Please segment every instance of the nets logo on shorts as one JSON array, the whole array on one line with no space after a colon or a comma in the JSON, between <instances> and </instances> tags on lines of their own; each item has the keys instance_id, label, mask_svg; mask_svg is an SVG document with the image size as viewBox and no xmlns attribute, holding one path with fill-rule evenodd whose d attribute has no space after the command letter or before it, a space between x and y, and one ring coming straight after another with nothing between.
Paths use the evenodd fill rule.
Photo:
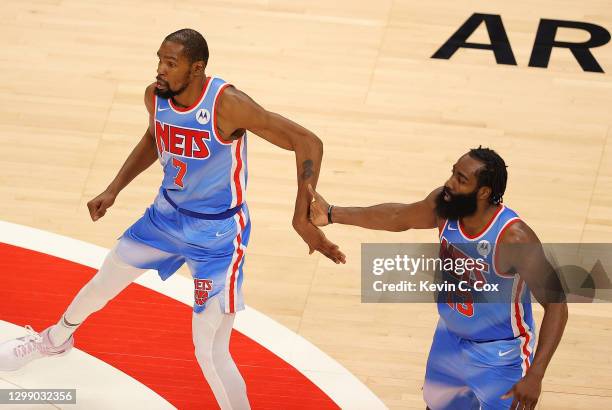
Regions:
<instances>
[{"instance_id":1,"label":"nets logo on shorts","mask_svg":"<svg viewBox=\"0 0 612 410\"><path fill-rule=\"evenodd\" d=\"M213 288L213 280L203 279L194 279L194 297L196 305L203 306L209 297L209 293Z\"/></svg>"}]
</instances>

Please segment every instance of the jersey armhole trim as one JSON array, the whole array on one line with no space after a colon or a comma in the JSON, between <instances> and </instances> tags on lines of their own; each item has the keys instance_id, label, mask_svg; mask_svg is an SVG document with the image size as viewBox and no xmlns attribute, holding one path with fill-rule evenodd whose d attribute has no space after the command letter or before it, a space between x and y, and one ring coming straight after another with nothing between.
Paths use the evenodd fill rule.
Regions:
<instances>
[{"instance_id":1,"label":"jersey armhole trim","mask_svg":"<svg viewBox=\"0 0 612 410\"><path fill-rule=\"evenodd\" d=\"M520 221L520 218L517 216L508 220L504 225L497 236L496 241L494 245L493 256L493 269L496 274L501 277L506 278L511 278L515 275L508 272L502 272L498 267L498 245L500 240L502 236L509 227L515 223Z\"/></svg>"},{"instance_id":2,"label":"jersey armhole trim","mask_svg":"<svg viewBox=\"0 0 612 410\"><path fill-rule=\"evenodd\" d=\"M220 97L223 92L229 87L233 87L233 85L229 83L225 83L218 89L213 102L212 107L213 105L212 120L212 132L214 137L220 144L228 146L232 145L235 140L230 141L226 141L221 138L217 133L217 108Z\"/></svg>"}]
</instances>

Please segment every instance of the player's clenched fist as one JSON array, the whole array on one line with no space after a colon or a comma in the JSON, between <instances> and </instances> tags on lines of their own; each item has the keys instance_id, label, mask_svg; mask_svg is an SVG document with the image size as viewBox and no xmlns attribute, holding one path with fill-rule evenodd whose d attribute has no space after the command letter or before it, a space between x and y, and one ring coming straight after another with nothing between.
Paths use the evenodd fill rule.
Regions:
<instances>
[{"instance_id":1,"label":"player's clenched fist","mask_svg":"<svg viewBox=\"0 0 612 410\"><path fill-rule=\"evenodd\" d=\"M324 226L328 224L328 213L329 205L322 196L315 191L309 183L308 188L311 195L309 218L312 224L316 226Z\"/></svg>"},{"instance_id":2,"label":"player's clenched fist","mask_svg":"<svg viewBox=\"0 0 612 410\"><path fill-rule=\"evenodd\" d=\"M95 221L102 217L106 212L109 207L112 206L116 198L116 195L107 191L105 191L87 203L90 215L92 220Z\"/></svg>"}]
</instances>

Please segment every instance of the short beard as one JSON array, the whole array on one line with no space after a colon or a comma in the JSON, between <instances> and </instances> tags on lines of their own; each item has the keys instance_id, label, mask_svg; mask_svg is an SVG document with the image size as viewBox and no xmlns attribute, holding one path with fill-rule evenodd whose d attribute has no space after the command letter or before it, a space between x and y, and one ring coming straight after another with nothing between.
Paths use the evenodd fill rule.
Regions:
<instances>
[{"instance_id":1,"label":"short beard","mask_svg":"<svg viewBox=\"0 0 612 410\"><path fill-rule=\"evenodd\" d=\"M435 211L437 216L443 219L455 220L472 215L477 211L477 199L478 187L472 192L468 194L452 194L444 187L435 200L436 204ZM444 198L445 194L448 194L451 198L448 202Z\"/></svg>"},{"instance_id":2,"label":"short beard","mask_svg":"<svg viewBox=\"0 0 612 410\"><path fill-rule=\"evenodd\" d=\"M185 77L184 85L178 90L173 92L170 88L168 83L164 83L168 86L167 87L165 91L158 90L157 86L154 90L154 94L164 99L169 99L175 97L175 96L180 94L188 87L189 83L189 79L191 74L191 70L190 70Z\"/></svg>"},{"instance_id":3,"label":"short beard","mask_svg":"<svg viewBox=\"0 0 612 410\"><path fill-rule=\"evenodd\" d=\"M154 93L161 98L165 99L169 99L172 98L181 93L186 89L189 84L187 83L182 87L176 91L171 90L169 87L165 90L163 91L159 90L161 89L155 88Z\"/></svg>"},{"instance_id":4,"label":"short beard","mask_svg":"<svg viewBox=\"0 0 612 410\"><path fill-rule=\"evenodd\" d=\"M169 99L173 97L177 94L168 88L166 90L162 91L160 89L156 88L154 90L154 94L159 97L165 99Z\"/></svg>"}]
</instances>

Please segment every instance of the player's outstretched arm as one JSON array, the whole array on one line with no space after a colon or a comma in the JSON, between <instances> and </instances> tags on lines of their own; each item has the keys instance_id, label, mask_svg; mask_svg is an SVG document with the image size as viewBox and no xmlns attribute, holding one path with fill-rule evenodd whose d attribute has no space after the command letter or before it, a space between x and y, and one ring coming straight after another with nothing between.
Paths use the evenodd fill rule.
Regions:
<instances>
[{"instance_id":1,"label":"player's outstretched arm","mask_svg":"<svg viewBox=\"0 0 612 410\"><path fill-rule=\"evenodd\" d=\"M278 114L267 111L244 93L234 87L228 87L223 93L220 98L218 110L216 114L218 118L216 132L226 140L241 136L244 129L248 130L275 145L295 152L297 173L297 182L298 186L293 219L293 227L308 245L311 254L315 249L337 263L345 263L345 255L339 250L338 246L329 241L320 229L311 224L308 219L309 197L307 185L311 184L315 187L318 180L323 151L323 145L321 141L315 134L296 123Z\"/></svg>"},{"instance_id":2,"label":"player's outstretched arm","mask_svg":"<svg viewBox=\"0 0 612 410\"><path fill-rule=\"evenodd\" d=\"M153 112L153 93L154 85L150 85L145 92L145 104L149 113L149 126L141 139L132 151L126 160L116 176L105 190L87 204L92 220L95 221L102 217L110 206L112 206L119 192L129 184L134 178L153 164L157 158L157 154L154 137L151 131L154 124L152 124Z\"/></svg>"},{"instance_id":3,"label":"player's outstretched arm","mask_svg":"<svg viewBox=\"0 0 612 410\"><path fill-rule=\"evenodd\" d=\"M562 337L568 317L568 310L562 286L555 270L548 261L545 255L540 240L530 227L522 221L518 221L510 226L499 240L499 265L502 271L515 270L527 284L533 294L543 307L545 311L539 334L539 339L533 362L529 368L525 376L506 393L502 398L513 397L512 409L517 405L521 408L532 409L536 406L541 390L541 383L548 365Z\"/></svg>"},{"instance_id":4,"label":"player's outstretched arm","mask_svg":"<svg viewBox=\"0 0 612 410\"><path fill-rule=\"evenodd\" d=\"M310 205L310 212L311 222L318 226L324 226L331 222L362 227L368 229L398 232L410 229L424 229L437 227L437 219L435 213L435 197L439 194L441 187L433 191L421 201L410 204L392 203L386 203L365 207L345 207L335 206L331 207L327 201L311 187L309 187L311 195L313 199Z\"/></svg>"}]
</instances>

